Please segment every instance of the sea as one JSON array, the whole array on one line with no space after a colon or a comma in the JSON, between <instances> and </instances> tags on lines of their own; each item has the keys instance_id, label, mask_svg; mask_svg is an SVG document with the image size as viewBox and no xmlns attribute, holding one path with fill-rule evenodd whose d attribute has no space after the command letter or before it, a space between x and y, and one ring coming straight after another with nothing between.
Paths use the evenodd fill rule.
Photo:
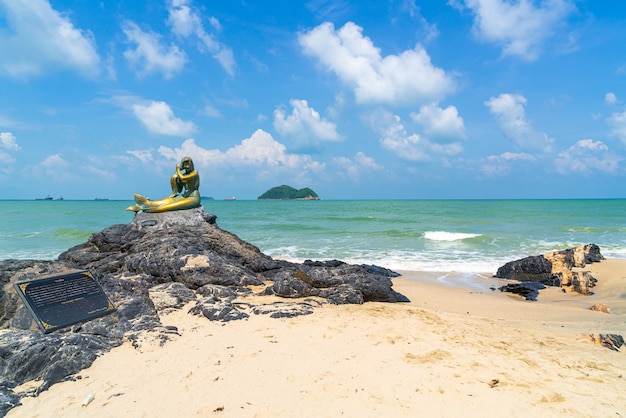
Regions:
<instances>
[{"instance_id":1,"label":"sea","mask_svg":"<svg viewBox=\"0 0 626 418\"><path fill-rule=\"evenodd\" d=\"M493 273L506 262L529 256L591 243L599 245L601 253L608 258L626 259L626 199L579 199L575 200L327 200L311 201L203 200L205 211L217 215L217 225L258 247L262 252L275 258L298 262L306 260L338 260L358 264L373 264L398 271L418 271L476 273ZM0 200L0 259L56 259L63 251L86 241L93 234L111 225L131 222L135 213L124 210L133 201L111 200L80 201L76 200Z\"/></svg>"}]
</instances>

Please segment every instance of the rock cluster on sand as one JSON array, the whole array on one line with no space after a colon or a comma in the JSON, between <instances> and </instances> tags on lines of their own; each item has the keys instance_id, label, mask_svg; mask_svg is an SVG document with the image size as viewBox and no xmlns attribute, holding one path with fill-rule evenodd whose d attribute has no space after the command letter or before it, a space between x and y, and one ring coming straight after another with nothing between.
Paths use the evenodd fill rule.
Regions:
<instances>
[{"instance_id":1,"label":"rock cluster on sand","mask_svg":"<svg viewBox=\"0 0 626 418\"><path fill-rule=\"evenodd\" d=\"M565 250L550 252L542 255L532 256L509 262L499 268L495 277L519 281L502 286L499 290L519 294L530 300L536 300L539 291L547 286L554 286L561 287L564 292L575 292L586 295L593 295L592 289L598 281L587 271L574 271L573 268L583 268L590 263L598 262L604 259L598 246L594 244L588 244Z\"/></svg>"},{"instance_id":2,"label":"rock cluster on sand","mask_svg":"<svg viewBox=\"0 0 626 418\"><path fill-rule=\"evenodd\" d=\"M262 253L258 248L219 228L215 216L207 213L201 208L156 214L138 213L131 223L114 225L92 235L87 242L72 248L60 255L58 261L8 260L0 262L1 301L0 316L0 417L17 404L22 396L36 394L90 366L97 356L122 343L123 339L135 340L141 331L157 332L165 340L177 329L161 325L159 313L192 303L191 314L202 315L212 320L223 321L243 319L252 314L262 314L280 317L308 314L320 304L360 304L368 301L397 302L407 299L393 290L391 278L398 274L380 267L363 265L351 265L338 261L293 263L274 259ZM40 333L32 317L13 289L13 283L77 269L89 269L115 306L115 313L48 334ZM288 302L256 303L252 297L241 302L241 296L273 295L288 299ZM13 391L19 385L34 380L41 381L39 386L29 392Z\"/></svg>"}]
</instances>

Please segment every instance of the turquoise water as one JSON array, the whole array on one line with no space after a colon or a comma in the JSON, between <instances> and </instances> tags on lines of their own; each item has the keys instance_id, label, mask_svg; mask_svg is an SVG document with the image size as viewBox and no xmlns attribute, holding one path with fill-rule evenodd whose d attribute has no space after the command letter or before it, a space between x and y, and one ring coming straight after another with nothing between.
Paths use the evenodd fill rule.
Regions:
<instances>
[{"instance_id":1,"label":"turquoise water","mask_svg":"<svg viewBox=\"0 0 626 418\"><path fill-rule=\"evenodd\" d=\"M468 200L258 201L203 201L206 212L217 214L220 227L255 245L268 255L293 261L339 259L347 262L375 264L398 270L481 272L493 273L500 265L517 258L588 243L598 243L604 256L615 258L626 258L626 199L608 200ZM0 259L17 258L55 259L62 251L87 240L91 234L113 224L130 222L134 214L124 210L132 201L0 201Z\"/></svg>"}]
</instances>

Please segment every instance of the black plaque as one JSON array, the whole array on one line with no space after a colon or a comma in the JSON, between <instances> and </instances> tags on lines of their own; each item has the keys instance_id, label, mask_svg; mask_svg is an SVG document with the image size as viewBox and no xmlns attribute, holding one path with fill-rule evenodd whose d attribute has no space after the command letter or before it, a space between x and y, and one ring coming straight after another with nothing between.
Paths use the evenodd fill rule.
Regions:
<instances>
[{"instance_id":1,"label":"black plaque","mask_svg":"<svg viewBox=\"0 0 626 418\"><path fill-rule=\"evenodd\" d=\"M53 276L30 281L16 282L14 285L19 295L31 312L42 332L48 333L67 326L99 317L115 311L114 307L102 288L88 271L80 271L71 273Z\"/></svg>"}]
</instances>

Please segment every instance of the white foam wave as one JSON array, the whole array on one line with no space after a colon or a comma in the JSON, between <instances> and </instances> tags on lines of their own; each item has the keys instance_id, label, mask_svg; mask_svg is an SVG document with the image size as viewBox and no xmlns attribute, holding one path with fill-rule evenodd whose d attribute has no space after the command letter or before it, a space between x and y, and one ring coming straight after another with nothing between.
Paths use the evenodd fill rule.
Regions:
<instances>
[{"instance_id":1,"label":"white foam wave","mask_svg":"<svg viewBox=\"0 0 626 418\"><path fill-rule=\"evenodd\" d=\"M606 250L601 247L600 246L602 255L608 258L611 258L626 259L626 247L621 247L607 248Z\"/></svg>"},{"instance_id":2,"label":"white foam wave","mask_svg":"<svg viewBox=\"0 0 626 418\"><path fill-rule=\"evenodd\" d=\"M447 242L462 240L476 237L481 236L481 234L463 233L459 233L443 231L426 231L423 235L425 239L436 241L449 241Z\"/></svg>"}]
</instances>

